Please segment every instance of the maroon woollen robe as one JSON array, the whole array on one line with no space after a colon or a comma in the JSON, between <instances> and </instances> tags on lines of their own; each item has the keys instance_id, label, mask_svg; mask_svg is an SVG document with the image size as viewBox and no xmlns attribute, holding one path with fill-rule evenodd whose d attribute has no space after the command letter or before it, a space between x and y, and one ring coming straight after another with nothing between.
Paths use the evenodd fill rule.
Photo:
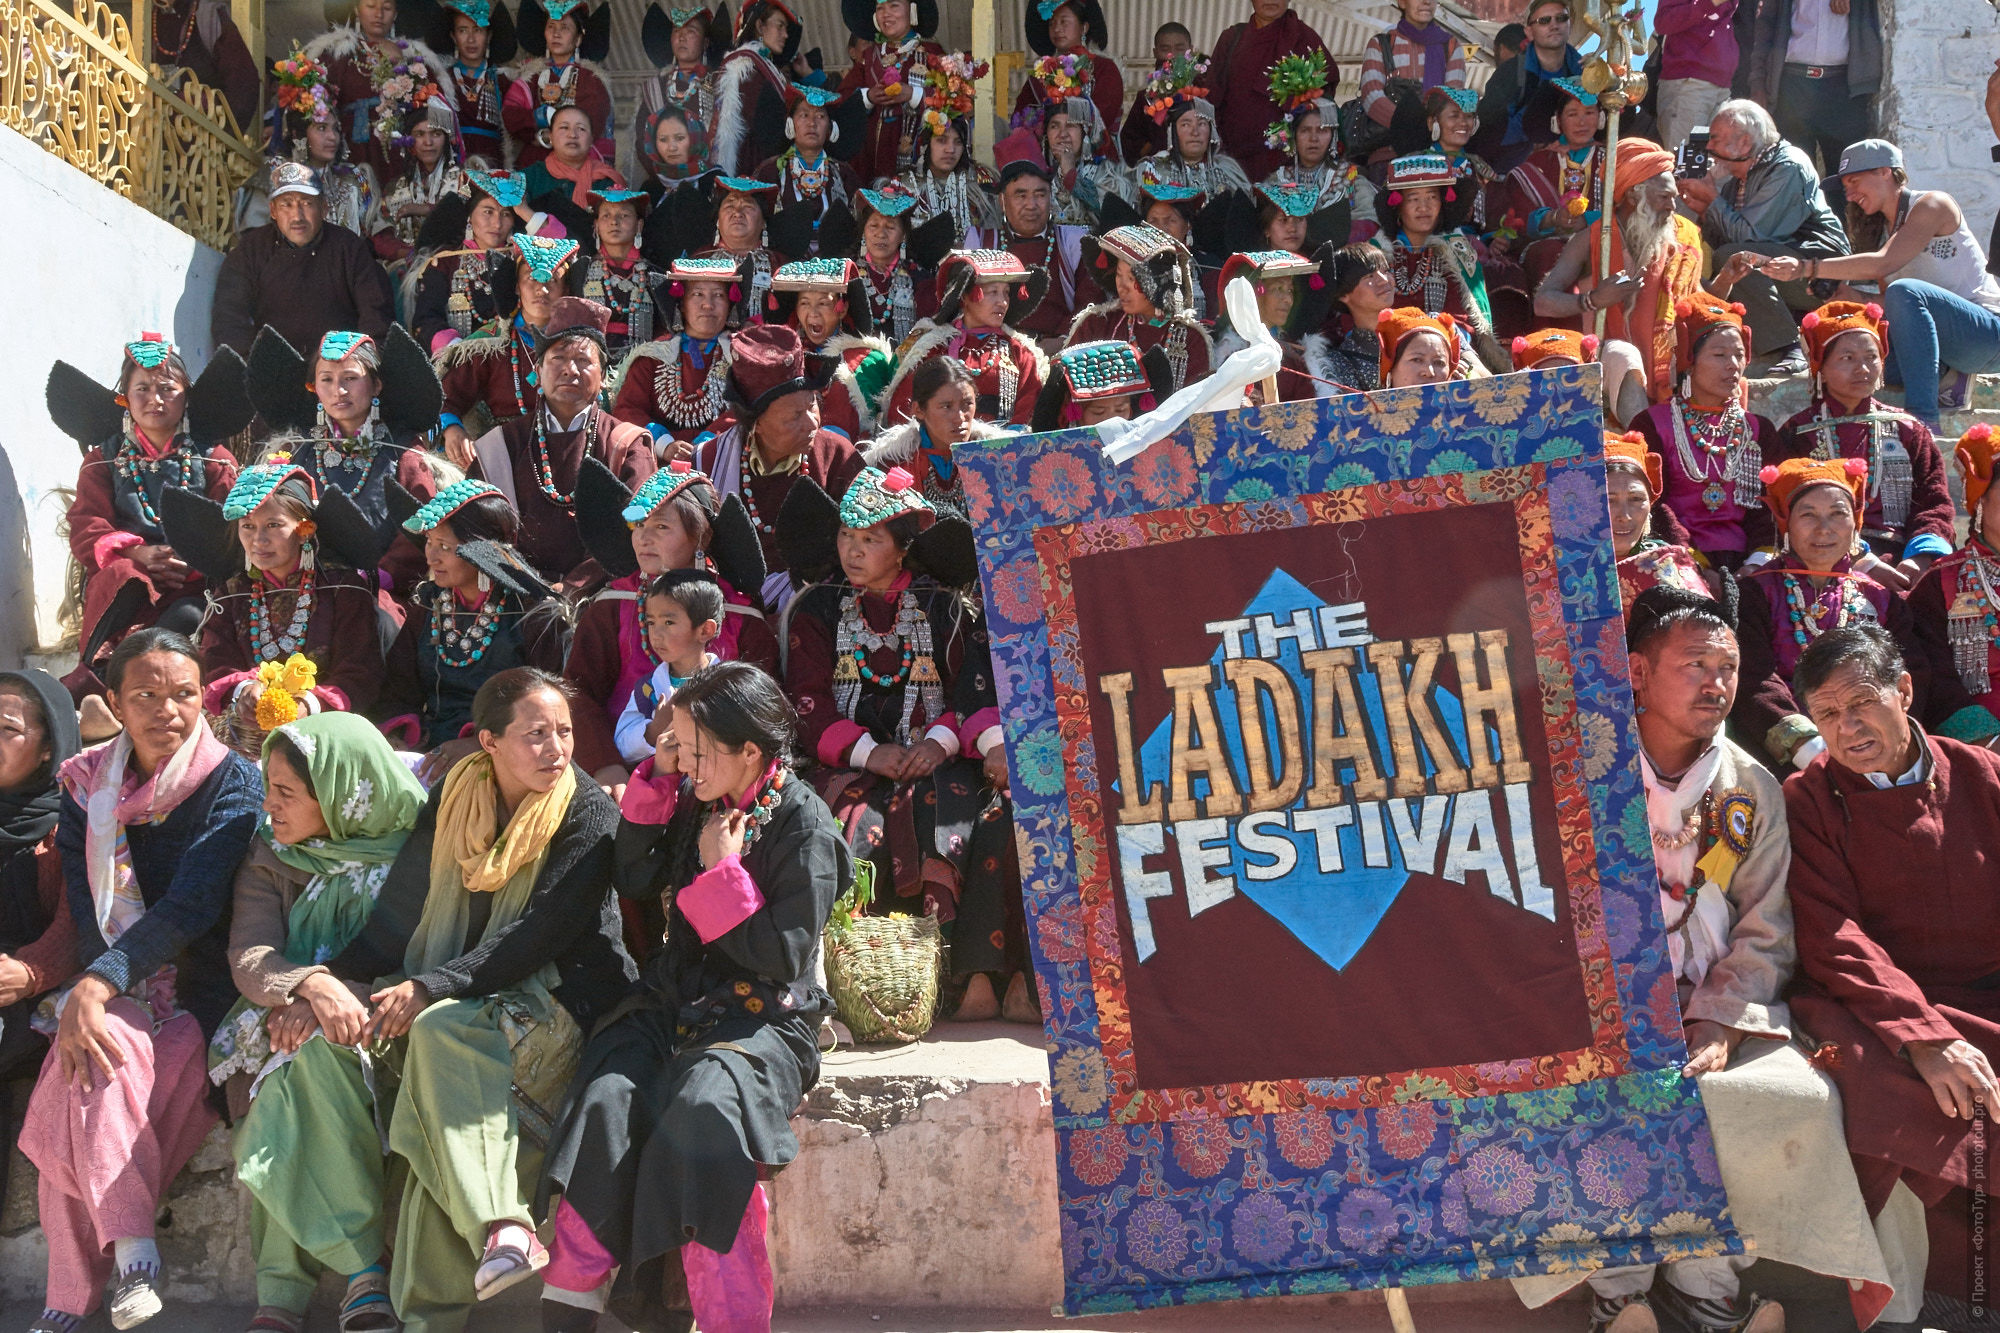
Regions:
<instances>
[{"instance_id":1,"label":"maroon woollen robe","mask_svg":"<svg viewBox=\"0 0 2000 1333\"><path fill-rule=\"evenodd\" d=\"M864 465L856 445L839 433L822 428L815 434L798 469L784 473L757 473L746 476L741 468L731 468L724 475L717 472L717 457L726 436L718 436L700 445L694 465L713 479L719 497L737 493L752 510L769 575L786 570L784 559L776 544L775 524L792 487L801 476L812 479L837 501ZM743 589L754 598L761 590ZM732 425L730 432L741 431L741 425ZM746 442L742 448L755 448Z\"/></svg>"},{"instance_id":2,"label":"maroon woollen robe","mask_svg":"<svg viewBox=\"0 0 2000 1333\"><path fill-rule=\"evenodd\" d=\"M1828 1070L1842 1093L1848 1142L1868 1207L1878 1212L1899 1177L1929 1206L1968 1186L1972 1124L1943 1115L1927 1085L1901 1053L1905 1042L1962 1038L2000 1062L2000 859L2000 754L1931 736L1932 780L1884 790L1822 757L1784 785L1794 855L1789 880L1800 963L1790 999L1794 1015L1814 1041L1836 1045L1840 1054ZM1931 1211L1932 1286L1949 1293L1965 1278L1964 1217L1949 1203Z\"/></svg>"},{"instance_id":3,"label":"maroon woollen robe","mask_svg":"<svg viewBox=\"0 0 2000 1333\"><path fill-rule=\"evenodd\" d=\"M1224 148L1240 163L1251 181L1262 181L1286 162L1286 153L1264 146L1265 130L1282 115L1269 93L1269 69L1287 55L1327 54L1328 88L1338 86L1338 67L1319 35L1289 8L1278 20L1260 29L1247 22L1226 29L1216 41L1207 78L1210 100L1217 109L1217 129Z\"/></svg>"},{"instance_id":4,"label":"maroon woollen robe","mask_svg":"<svg viewBox=\"0 0 2000 1333\"><path fill-rule=\"evenodd\" d=\"M504 424L497 433L509 460L511 476L502 480L489 474L486 445L491 435L480 440L479 458L469 472L472 477L489 481L512 494L521 525L516 547L548 582L576 582L589 573L581 568L591 559L577 530L571 506L558 505L543 491L536 478L534 430L540 411ZM657 469L649 433L618 420L593 406L594 455L633 490ZM547 432L546 441L553 484L560 492L573 498L589 426L580 431Z\"/></svg>"}]
</instances>

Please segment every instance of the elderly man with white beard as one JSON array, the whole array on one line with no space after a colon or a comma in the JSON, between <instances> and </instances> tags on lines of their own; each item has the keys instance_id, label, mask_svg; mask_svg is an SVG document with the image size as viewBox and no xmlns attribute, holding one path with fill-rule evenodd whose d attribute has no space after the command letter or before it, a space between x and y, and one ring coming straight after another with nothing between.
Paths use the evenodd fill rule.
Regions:
<instances>
[{"instance_id":1,"label":"elderly man with white beard","mask_svg":"<svg viewBox=\"0 0 2000 1333\"><path fill-rule=\"evenodd\" d=\"M1602 221L1572 235L1535 295L1535 314L1594 332L1595 311L1606 311L1605 340L1597 357L1604 367L1607 413L1622 423L1672 395L1677 303L1701 290L1702 254L1700 233L1693 223L1673 212L1678 198L1671 154L1652 141L1626 137L1617 144L1615 226L1609 276L1599 283L1592 278L1600 246ZM1726 266L1707 287L1722 296L1749 268L1749 260L1738 258Z\"/></svg>"}]
</instances>

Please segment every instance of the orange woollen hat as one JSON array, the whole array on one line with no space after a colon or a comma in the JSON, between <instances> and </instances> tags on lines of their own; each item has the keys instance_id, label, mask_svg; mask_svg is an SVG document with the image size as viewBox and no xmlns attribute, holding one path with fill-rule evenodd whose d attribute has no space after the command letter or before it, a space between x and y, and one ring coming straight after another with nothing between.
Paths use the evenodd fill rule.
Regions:
<instances>
[{"instance_id":1,"label":"orange woollen hat","mask_svg":"<svg viewBox=\"0 0 2000 1333\"><path fill-rule=\"evenodd\" d=\"M1378 337L1380 345L1380 379L1383 386L1387 386L1391 369L1402 346L1411 336L1426 329L1439 333L1447 345L1450 368L1455 377L1461 356L1455 331L1456 321L1449 313L1433 316L1416 307L1399 307L1380 311L1378 318Z\"/></svg>"},{"instance_id":2,"label":"orange woollen hat","mask_svg":"<svg viewBox=\"0 0 2000 1333\"><path fill-rule=\"evenodd\" d=\"M1972 426L1959 440L1955 452L1963 476L1967 509L1974 511L1992 483L1996 449L2000 449L2000 441L1996 441L1992 426L1982 422Z\"/></svg>"},{"instance_id":3,"label":"orange woollen hat","mask_svg":"<svg viewBox=\"0 0 2000 1333\"><path fill-rule=\"evenodd\" d=\"M1649 450L1644 436L1635 431L1620 433L1605 431L1604 451L1607 468L1637 474L1646 481L1653 499L1657 500L1663 492L1663 472L1661 456Z\"/></svg>"},{"instance_id":4,"label":"orange woollen hat","mask_svg":"<svg viewBox=\"0 0 2000 1333\"><path fill-rule=\"evenodd\" d=\"M1821 460L1805 457L1787 460L1775 466L1765 466L1760 474L1765 486L1765 497L1781 534L1786 530L1790 503L1800 491L1822 485L1834 485L1846 488L1853 498L1857 520L1863 509L1868 467L1864 460L1848 458Z\"/></svg>"},{"instance_id":5,"label":"orange woollen hat","mask_svg":"<svg viewBox=\"0 0 2000 1333\"><path fill-rule=\"evenodd\" d=\"M1698 294L1691 298L1684 298L1676 306L1676 346L1675 367L1678 374L1688 374L1700 344L1715 329L1724 325L1736 328L1743 341L1746 359L1751 355L1750 332L1744 322L1745 306L1740 303L1726 303L1708 294Z\"/></svg>"},{"instance_id":6,"label":"orange woollen hat","mask_svg":"<svg viewBox=\"0 0 2000 1333\"><path fill-rule=\"evenodd\" d=\"M1886 348L1886 324L1882 307L1874 303L1863 304L1849 301L1833 301L1825 304L1804 316L1800 322L1801 338L1808 356L1811 374L1816 378L1821 372L1828 347L1835 338L1849 332L1860 331L1870 333L1876 340L1879 348Z\"/></svg>"},{"instance_id":7,"label":"orange woollen hat","mask_svg":"<svg viewBox=\"0 0 2000 1333\"><path fill-rule=\"evenodd\" d=\"M1567 357L1582 365L1594 360L1599 345L1597 337L1566 328L1545 328L1513 339L1511 347L1513 367L1517 371L1531 369L1550 357Z\"/></svg>"}]
</instances>

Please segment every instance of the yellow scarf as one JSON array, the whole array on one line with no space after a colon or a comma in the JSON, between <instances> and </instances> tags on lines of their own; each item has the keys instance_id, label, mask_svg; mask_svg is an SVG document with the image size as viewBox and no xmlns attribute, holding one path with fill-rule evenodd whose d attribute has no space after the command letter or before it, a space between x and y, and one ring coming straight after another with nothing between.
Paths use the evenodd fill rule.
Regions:
<instances>
[{"instance_id":1,"label":"yellow scarf","mask_svg":"<svg viewBox=\"0 0 2000 1333\"><path fill-rule=\"evenodd\" d=\"M532 794L516 808L504 830L498 830L498 786L490 756L482 753L461 762L448 774L438 813L432 857L432 883L455 866L467 892L494 892L506 884L519 870L542 855L565 818L576 788L574 766L566 768L550 791Z\"/></svg>"}]
</instances>

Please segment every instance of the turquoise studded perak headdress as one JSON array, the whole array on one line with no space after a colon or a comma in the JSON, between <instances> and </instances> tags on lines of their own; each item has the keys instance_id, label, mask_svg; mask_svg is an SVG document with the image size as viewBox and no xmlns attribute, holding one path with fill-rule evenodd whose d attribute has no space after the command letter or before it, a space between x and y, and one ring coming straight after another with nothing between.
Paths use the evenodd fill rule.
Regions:
<instances>
[{"instance_id":1,"label":"turquoise studded perak headdress","mask_svg":"<svg viewBox=\"0 0 2000 1333\"><path fill-rule=\"evenodd\" d=\"M481 29L491 27L491 8L489 0L444 0L447 6L470 18Z\"/></svg>"},{"instance_id":2,"label":"turquoise studded perak headdress","mask_svg":"<svg viewBox=\"0 0 2000 1333\"><path fill-rule=\"evenodd\" d=\"M531 275L538 281L545 283L553 282L568 262L578 253L579 243L572 239L552 239L544 236L515 233L511 241L521 261L527 264Z\"/></svg>"},{"instance_id":3,"label":"turquoise studded perak headdress","mask_svg":"<svg viewBox=\"0 0 2000 1333\"><path fill-rule=\"evenodd\" d=\"M715 178L717 184L725 190L755 196L778 190L776 183L752 178L729 175L719 175Z\"/></svg>"},{"instance_id":4,"label":"turquoise studded perak headdress","mask_svg":"<svg viewBox=\"0 0 2000 1333\"><path fill-rule=\"evenodd\" d=\"M1295 182L1270 182L1266 181L1257 187L1262 196L1278 207L1284 215L1296 218L1308 217L1315 211L1320 193L1317 187L1305 186Z\"/></svg>"},{"instance_id":5,"label":"turquoise studded perak headdress","mask_svg":"<svg viewBox=\"0 0 2000 1333\"><path fill-rule=\"evenodd\" d=\"M1149 393L1152 386L1133 346L1123 340L1103 340L1077 344L1064 349L1055 356L1054 362L1068 382L1073 400L1088 401Z\"/></svg>"},{"instance_id":6,"label":"turquoise studded perak headdress","mask_svg":"<svg viewBox=\"0 0 2000 1333\"><path fill-rule=\"evenodd\" d=\"M124 345L126 356L137 365L146 369L157 369L171 356L176 354L176 348L159 333L148 331L141 333L138 339Z\"/></svg>"},{"instance_id":7,"label":"turquoise studded perak headdress","mask_svg":"<svg viewBox=\"0 0 2000 1333\"><path fill-rule=\"evenodd\" d=\"M852 481L842 499L839 509L839 523L849 529L865 529L879 525L905 513L922 515L921 527L927 528L936 521L936 513L917 488L913 476L901 467L892 467L886 472L873 467L865 467Z\"/></svg>"},{"instance_id":8,"label":"turquoise studded perak headdress","mask_svg":"<svg viewBox=\"0 0 2000 1333\"><path fill-rule=\"evenodd\" d=\"M710 478L683 458L651 475L641 484L621 513L628 525L636 526L681 492L696 485L713 487Z\"/></svg>"},{"instance_id":9,"label":"turquoise studded perak headdress","mask_svg":"<svg viewBox=\"0 0 2000 1333\"><path fill-rule=\"evenodd\" d=\"M1448 86L1439 86L1430 90L1432 94L1438 94L1455 104L1461 111L1469 114L1476 112L1480 94L1475 90L1468 88Z\"/></svg>"},{"instance_id":10,"label":"turquoise studded perak headdress","mask_svg":"<svg viewBox=\"0 0 2000 1333\"><path fill-rule=\"evenodd\" d=\"M835 90L803 84L793 84L792 91L798 98L817 108L825 108L840 100L840 93Z\"/></svg>"},{"instance_id":11,"label":"turquoise studded perak headdress","mask_svg":"<svg viewBox=\"0 0 2000 1333\"><path fill-rule=\"evenodd\" d=\"M900 217L913 209L918 201L915 194L899 188L885 188L881 189L865 188L859 191L860 196L876 211L890 217Z\"/></svg>"},{"instance_id":12,"label":"turquoise studded perak headdress","mask_svg":"<svg viewBox=\"0 0 2000 1333\"><path fill-rule=\"evenodd\" d=\"M774 271L770 285L772 292L801 292L811 290L825 291L844 296L849 284L856 275L856 266L851 259L822 257L784 264Z\"/></svg>"},{"instance_id":13,"label":"turquoise studded perak headdress","mask_svg":"<svg viewBox=\"0 0 2000 1333\"><path fill-rule=\"evenodd\" d=\"M475 187L492 197L505 208L518 207L525 199L525 178L521 173L509 172L491 173L474 168L468 168L466 174Z\"/></svg>"},{"instance_id":14,"label":"turquoise studded perak headdress","mask_svg":"<svg viewBox=\"0 0 2000 1333\"><path fill-rule=\"evenodd\" d=\"M370 336L360 332L335 330L324 334L318 350L318 358L324 362L338 362L349 356L360 346L374 341Z\"/></svg>"},{"instance_id":15,"label":"turquoise studded perak headdress","mask_svg":"<svg viewBox=\"0 0 2000 1333\"><path fill-rule=\"evenodd\" d=\"M687 8L669 7L666 12L671 24L677 28L699 19L707 20L711 12L704 8L696 7Z\"/></svg>"},{"instance_id":16,"label":"turquoise studded perak headdress","mask_svg":"<svg viewBox=\"0 0 2000 1333\"><path fill-rule=\"evenodd\" d=\"M646 200L650 198L644 189L631 189L595 188L589 192L590 197L601 202L619 203Z\"/></svg>"},{"instance_id":17,"label":"turquoise studded perak headdress","mask_svg":"<svg viewBox=\"0 0 2000 1333\"><path fill-rule=\"evenodd\" d=\"M568 15L574 10L579 8L588 9L588 0L544 0L543 7L546 17L552 20L560 19Z\"/></svg>"},{"instance_id":18,"label":"turquoise studded perak headdress","mask_svg":"<svg viewBox=\"0 0 2000 1333\"><path fill-rule=\"evenodd\" d=\"M281 487L287 487L310 508L316 505L316 492L311 477L285 453L274 453L242 470L224 500L222 517L232 522L245 518Z\"/></svg>"},{"instance_id":19,"label":"turquoise studded perak headdress","mask_svg":"<svg viewBox=\"0 0 2000 1333\"><path fill-rule=\"evenodd\" d=\"M1578 78L1564 76L1548 80L1570 97L1587 107L1596 107L1598 99L1596 95L1586 89Z\"/></svg>"},{"instance_id":20,"label":"turquoise studded perak headdress","mask_svg":"<svg viewBox=\"0 0 2000 1333\"><path fill-rule=\"evenodd\" d=\"M403 526L406 531L419 536L430 532L470 502L488 496L498 496L503 493L488 483L472 479L463 479L451 483L439 490L435 496L404 521Z\"/></svg>"}]
</instances>

